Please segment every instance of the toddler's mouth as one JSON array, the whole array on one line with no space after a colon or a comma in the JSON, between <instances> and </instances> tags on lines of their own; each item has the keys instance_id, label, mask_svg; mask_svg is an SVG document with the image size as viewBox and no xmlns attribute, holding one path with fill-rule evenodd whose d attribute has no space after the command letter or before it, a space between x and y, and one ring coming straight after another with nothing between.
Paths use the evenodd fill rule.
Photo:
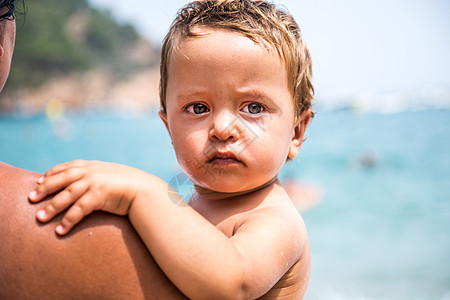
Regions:
<instances>
[{"instance_id":1,"label":"toddler's mouth","mask_svg":"<svg viewBox=\"0 0 450 300\"><path fill-rule=\"evenodd\" d=\"M243 164L243 162L237 158L237 157L233 152L229 151L224 151L226 152L216 152L208 161L209 164L223 166L237 164Z\"/></svg>"}]
</instances>

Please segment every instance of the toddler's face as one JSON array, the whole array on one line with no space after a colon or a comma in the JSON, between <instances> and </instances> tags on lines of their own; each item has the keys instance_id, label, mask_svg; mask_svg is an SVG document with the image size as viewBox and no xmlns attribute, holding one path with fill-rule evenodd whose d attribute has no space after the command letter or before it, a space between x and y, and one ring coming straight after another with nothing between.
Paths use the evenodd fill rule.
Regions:
<instances>
[{"instance_id":1,"label":"toddler's face","mask_svg":"<svg viewBox=\"0 0 450 300\"><path fill-rule=\"evenodd\" d=\"M262 185L277 175L288 156L295 157L300 147L303 133L293 122L294 116L291 93L288 89L286 70L283 62L272 47L255 43L243 35L229 31L204 28L196 29L208 35L197 38L184 38L170 59L167 88L167 113L160 114L167 127L180 165L196 184L208 189L221 192L235 192L248 190Z\"/></svg>"}]
</instances>

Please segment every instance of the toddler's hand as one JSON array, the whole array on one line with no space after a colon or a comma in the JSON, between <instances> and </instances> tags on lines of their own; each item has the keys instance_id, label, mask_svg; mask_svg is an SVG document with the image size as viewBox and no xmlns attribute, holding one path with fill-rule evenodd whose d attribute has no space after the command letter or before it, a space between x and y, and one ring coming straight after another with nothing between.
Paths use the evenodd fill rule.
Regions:
<instances>
[{"instance_id":1,"label":"toddler's hand","mask_svg":"<svg viewBox=\"0 0 450 300\"><path fill-rule=\"evenodd\" d=\"M134 168L118 164L94 161L81 161L77 160L55 166L38 179L38 187L29 194L30 201L35 202L41 201L48 195L57 193L36 216L39 221L48 222L59 213L72 205L56 228L56 232L61 235L67 234L82 218L96 210L101 210L120 215L126 215L136 194L141 188L145 188L148 173Z\"/></svg>"}]
</instances>

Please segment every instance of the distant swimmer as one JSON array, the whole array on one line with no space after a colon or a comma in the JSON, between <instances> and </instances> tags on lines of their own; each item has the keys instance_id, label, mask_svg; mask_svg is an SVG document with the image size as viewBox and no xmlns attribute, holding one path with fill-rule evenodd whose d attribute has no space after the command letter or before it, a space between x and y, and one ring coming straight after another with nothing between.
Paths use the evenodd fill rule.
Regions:
<instances>
[{"instance_id":1,"label":"distant swimmer","mask_svg":"<svg viewBox=\"0 0 450 300\"><path fill-rule=\"evenodd\" d=\"M372 150L367 150L361 154L357 159L358 165L364 169L372 169L377 165L378 161L378 155L376 151Z\"/></svg>"}]
</instances>

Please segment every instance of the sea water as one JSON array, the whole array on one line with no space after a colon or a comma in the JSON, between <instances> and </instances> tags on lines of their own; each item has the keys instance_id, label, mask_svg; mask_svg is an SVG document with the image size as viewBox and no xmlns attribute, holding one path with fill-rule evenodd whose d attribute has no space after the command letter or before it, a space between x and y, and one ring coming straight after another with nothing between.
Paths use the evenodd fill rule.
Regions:
<instances>
[{"instance_id":1,"label":"sea water","mask_svg":"<svg viewBox=\"0 0 450 300\"><path fill-rule=\"evenodd\" d=\"M323 194L320 203L303 214L309 234L312 264L310 283L305 299L450 299L450 111L431 110L390 114L357 114L348 110L318 113L307 131L308 136L297 159L287 164L280 175L282 179L293 178L305 185L318 189ZM155 174L168 182L180 184L182 176L165 129L155 111L136 117L117 114L72 114L51 122L43 116L29 117L0 117L0 160L18 167L43 173L55 164L76 159L101 160L127 164Z\"/></svg>"}]
</instances>

